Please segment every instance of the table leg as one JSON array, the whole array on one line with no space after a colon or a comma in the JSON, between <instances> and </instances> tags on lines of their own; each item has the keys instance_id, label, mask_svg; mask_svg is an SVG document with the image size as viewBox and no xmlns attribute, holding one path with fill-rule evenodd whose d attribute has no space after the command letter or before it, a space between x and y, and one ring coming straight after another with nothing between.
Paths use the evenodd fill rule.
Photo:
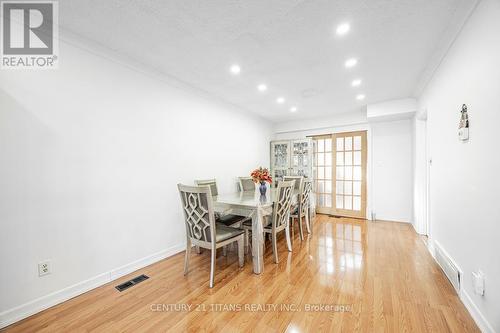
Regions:
<instances>
[{"instance_id":1,"label":"table leg","mask_svg":"<svg viewBox=\"0 0 500 333\"><path fill-rule=\"evenodd\" d=\"M262 214L257 213L252 216L252 253L253 271L255 274L259 274L263 272L264 267L263 252L263 245L264 241L263 232L263 227Z\"/></svg>"}]
</instances>

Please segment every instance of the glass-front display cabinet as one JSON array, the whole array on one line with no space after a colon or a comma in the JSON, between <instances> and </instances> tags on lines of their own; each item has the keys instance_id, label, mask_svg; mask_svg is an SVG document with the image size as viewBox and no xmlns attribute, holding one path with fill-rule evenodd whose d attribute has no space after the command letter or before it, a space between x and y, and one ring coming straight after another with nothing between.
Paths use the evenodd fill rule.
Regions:
<instances>
[{"instance_id":1,"label":"glass-front display cabinet","mask_svg":"<svg viewBox=\"0 0 500 333\"><path fill-rule=\"evenodd\" d=\"M272 141L270 145L271 155L271 173L273 177L273 182L274 186L277 186L278 182L282 180L284 176L294 176L299 175L307 177L312 177L312 156L313 146L312 139L297 139L293 140Z\"/></svg>"}]
</instances>

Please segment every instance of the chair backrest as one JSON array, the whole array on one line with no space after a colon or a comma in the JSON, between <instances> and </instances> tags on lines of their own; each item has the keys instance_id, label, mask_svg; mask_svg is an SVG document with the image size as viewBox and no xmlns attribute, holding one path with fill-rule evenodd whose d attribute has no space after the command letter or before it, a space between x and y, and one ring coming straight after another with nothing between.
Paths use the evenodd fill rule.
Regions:
<instances>
[{"instance_id":1,"label":"chair backrest","mask_svg":"<svg viewBox=\"0 0 500 333\"><path fill-rule=\"evenodd\" d=\"M215 237L213 237L216 231L212 197L210 188L206 186L199 186L195 187L178 184L179 191L185 219L185 223L187 235L192 239L203 242L211 243L215 244Z\"/></svg>"},{"instance_id":2,"label":"chair backrest","mask_svg":"<svg viewBox=\"0 0 500 333\"><path fill-rule=\"evenodd\" d=\"M198 186L209 186L211 191L212 196L218 196L218 191L216 179L210 179L206 180L195 180L195 184Z\"/></svg>"},{"instance_id":3,"label":"chair backrest","mask_svg":"<svg viewBox=\"0 0 500 333\"><path fill-rule=\"evenodd\" d=\"M272 228L278 228L284 226L287 222L289 217L292 198L294 190L295 180L290 181L283 181L279 183L276 192L277 198L274 204L272 224Z\"/></svg>"},{"instance_id":4,"label":"chair backrest","mask_svg":"<svg viewBox=\"0 0 500 333\"><path fill-rule=\"evenodd\" d=\"M311 179L304 179L302 183L302 187L300 191L299 198L300 209L302 210L310 206L310 200L312 189L312 183Z\"/></svg>"},{"instance_id":5,"label":"chair backrest","mask_svg":"<svg viewBox=\"0 0 500 333\"><path fill-rule=\"evenodd\" d=\"M255 191L255 184L252 177L239 177L239 181L240 191Z\"/></svg>"},{"instance_id":6,"label":"chair backrest","mask_svg":"<svg viewBox=\"0 0 500 333\"><path fill-rule=\"evenodd\" d=\"M302 176L284 176L283 179L284 181L288 181L295 180L295 187L293 187L297 190L300 190L304 177Z\"/></svg>"}]
</instances>

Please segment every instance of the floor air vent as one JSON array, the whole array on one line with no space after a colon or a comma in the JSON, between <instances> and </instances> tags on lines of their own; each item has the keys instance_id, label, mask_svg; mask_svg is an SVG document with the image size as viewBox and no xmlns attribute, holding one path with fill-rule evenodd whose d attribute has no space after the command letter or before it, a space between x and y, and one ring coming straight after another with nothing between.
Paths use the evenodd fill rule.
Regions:
<instances>
[{"instance_id":1,"label":"floor air vent","mask_svg":"<svg viewBox=\"0 0 500 333\"><path fill-rule=\"evenodd\" d=\"M119 285L115 287L120 292L125 290L145 280L149 279L149 277L143 274L139 276L126 282Z\"/></svg>"},{"instance_id":2,"label":"floor air vent","mask_svg":"<svg viewBox=\"0 0 500 333\"><path fill-rule=\"evenodd\" d=\"M440 266L447 277L455 289L458 294L460 291L461 275L460 271L448 254L443 250L441 246L436 243L435 246L435 257L437 262Z\"/></svg>"}]
</instances>

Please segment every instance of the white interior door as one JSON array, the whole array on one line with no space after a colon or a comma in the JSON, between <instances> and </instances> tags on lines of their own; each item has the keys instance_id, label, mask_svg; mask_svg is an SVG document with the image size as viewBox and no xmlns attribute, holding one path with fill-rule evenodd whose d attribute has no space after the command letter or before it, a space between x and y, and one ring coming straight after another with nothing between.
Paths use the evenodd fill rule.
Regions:
<instances>
[{"instance_id":1,"label":"white interior door","mask_svg":"<svg viewBox=\"0 0 500 333\"><path fill-rule=\"evenodd\" d=\"M366 131L358 131L360 132L336 133L336 134L314 137L313 177L315 186L317 212L321 213L351 217L362 218L366 218L367 193L366 186L367 142Z\"/></svg>"}]
</instances>

